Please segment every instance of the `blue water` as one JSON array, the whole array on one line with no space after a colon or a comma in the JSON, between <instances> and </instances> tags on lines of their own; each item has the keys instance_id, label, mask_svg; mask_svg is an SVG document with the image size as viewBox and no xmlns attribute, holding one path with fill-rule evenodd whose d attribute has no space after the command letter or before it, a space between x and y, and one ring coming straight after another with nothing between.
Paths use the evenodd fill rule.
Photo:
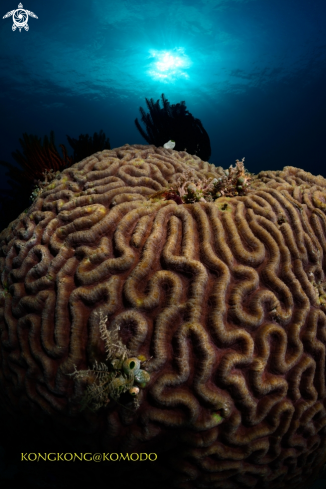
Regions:
<instances>
[{"instance_id":1,"label":"blue water","mask_svg":"<svg viewBox=\"0 0 326 489\"><path fill-rule=\"evenodd\" d=\"M8 12L18 9L18 0L2 0L0 16L0 159L13 163L11 152L20 148L19 139L24 132L42 137L54 129L56 144L64 143L71 152L65 134L78 139L80 133L92 135L101 128L110 139L111 147L137 143L146 144L133 122L140 117L139 107L146 109L145 97L157 100L164 94L171 104L185 101L189 111L202 122L210 137L212 150L210 162L226 167L245 156L247 170L255 173L268 169L281 169L286 165L298 166L313 173L326 175L326 98L325 94L326 74L326 0L204 0L140 1L84 1L46 2L39 0L24 0L22 8L34 13L38 18L28 16L29 30L12 30L13 17L1 18ZM6 188L4 170L0 168L0 188Z\"/></svg>"}]
</instances>

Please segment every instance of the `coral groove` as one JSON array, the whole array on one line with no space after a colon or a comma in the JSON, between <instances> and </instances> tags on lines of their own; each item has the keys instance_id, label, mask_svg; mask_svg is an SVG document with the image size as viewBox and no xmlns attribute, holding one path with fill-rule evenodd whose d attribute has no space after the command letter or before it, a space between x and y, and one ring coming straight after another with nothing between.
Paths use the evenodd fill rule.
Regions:
<instances>
[{"instance_id":1,"label":"coral groove","mask_svg":"<svg viewBox=\"0 0 326 489\"><path fill-rule=\"evenodd\" d=\"M172 464L174 486L184 489L201 488L239 489L244 488L300 488L325 459L326 439L326 391L325 368L326 330L326 180L290 166L278 172L262 172L254 177L247 194L205 202L178 205L174 200L153 200L149 197L174 183L190 167L198 178L222 177L223 170L186 153L154 146L127 145L99 152L66 169L41 192L26 214L22 214L0 234L0 389L2 401L9 409L53 419L84 434L97 433L99 444L106 449L144 450L149 442L160 452L160 442L168 432L181 448ZM67 374L105 359L105 351L96 319L99 313L107 316L107 330L118 327L123 342L134 355L150 358L147 367L151 380L141 394L139 409L131 415L113 402L82 423L77 415L79 388Z\"/></svg>"}]
</instances>

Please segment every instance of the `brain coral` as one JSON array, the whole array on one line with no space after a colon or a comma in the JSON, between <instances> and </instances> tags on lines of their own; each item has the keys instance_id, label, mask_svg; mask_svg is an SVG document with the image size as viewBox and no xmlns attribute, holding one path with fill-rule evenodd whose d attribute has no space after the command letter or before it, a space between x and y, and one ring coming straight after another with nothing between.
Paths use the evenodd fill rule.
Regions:
<instances>
[{"instance_id":1,"label":"brain coral","mask_svg":"<svg viewBox=\"0 0 326 489\"><path fill-rule=\"evenodd\" d=\"M186 153L152 146L126 145L112 150L104 150L64 170L40 194L31 207L0 234L0 361L0 389L2 402L9 411L55 423L56 429L88 440L93 448L122 452L156 452L158 457L157 463L151 462L173 487L234 489L247 488L305 488L305 482L326 460L326 387L325 378L326 308L325 262L326 250L326 179L289 166L278 172L266 171L255 176L246 195L180 205L173 200L147 199L151 195L163 190L191 167L200 178L220 177L223 170ZM106 354L98 319L99 313L107 317L106 330L118 329L122 343L136 356L149 359L147 365L150 381L139 393L139 404L136 410L128 410L120 403L111 401L96 412L77 409L86 386L67 374L105 360Z\"/></svg>"}]
</instances>

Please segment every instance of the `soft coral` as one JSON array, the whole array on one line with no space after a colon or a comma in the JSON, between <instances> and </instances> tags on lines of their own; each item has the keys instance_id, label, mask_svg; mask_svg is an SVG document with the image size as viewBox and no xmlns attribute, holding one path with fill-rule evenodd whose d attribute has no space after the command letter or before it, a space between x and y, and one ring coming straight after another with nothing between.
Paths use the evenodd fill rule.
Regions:
<instances>
[{"instance_id":1,"label":"soft coral","mask_svg":"<svg viewBox=\"0 0 326 489\"><path fill-rule=\"evenodd\" d=\"M180 174L175 183L171 184L168 188L151 195L149 199L173 200L178 204L186 203L205 202L212 202L220 197L231 197L245 194L249 186L252 179L251 174L247 172L244 166L244 157L241 161L237 160L234 168L231 164L228 170L224 170L224 175L219 178L214 177L208 178L199 178L191 167L181 174Z\"/></svg>"}]
</instances>

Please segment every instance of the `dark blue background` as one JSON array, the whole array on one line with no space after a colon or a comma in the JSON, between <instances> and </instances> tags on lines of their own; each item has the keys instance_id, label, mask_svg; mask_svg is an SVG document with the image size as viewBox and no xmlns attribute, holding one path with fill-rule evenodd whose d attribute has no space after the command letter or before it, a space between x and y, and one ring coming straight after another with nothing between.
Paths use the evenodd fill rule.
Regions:
<instances>
[{"instance_id":1,"label":"dark blue background","mask_svg":"<svg viewBox=\"0 0 326 489\"><path fill-rule=\"evenodd\" d=\"M146 108L145 97L158 100L163 92L171 104L184 100L189 111L202 122L210 137L212 150L210 161L225 168L244 156L247 169L252 172L281 169L287 165L296 166L316 174L326 175L326 0L252 0L140 1L83 1L49 2L29 0L22 7L35 13L39 19L28 17L29 31L12 31L12 17L1 19L6 12L16 9L18 0L2 0L0 26L0 73L1 79L0 102L0 159L13 163L11 152L20 148L19 139L24 131L42 137L54 129L56 145L63 143L73 154L65 135L77 138L82 133L90 134L103 129L112 147L138 143L146 144L134 124L134 118L140 119L139 106ZM179 58L184 66L159 72L156 63L164 52ZM0 188L7 188L4 177L5 169L0 168Z\"/></svg>"}]
</instances>

